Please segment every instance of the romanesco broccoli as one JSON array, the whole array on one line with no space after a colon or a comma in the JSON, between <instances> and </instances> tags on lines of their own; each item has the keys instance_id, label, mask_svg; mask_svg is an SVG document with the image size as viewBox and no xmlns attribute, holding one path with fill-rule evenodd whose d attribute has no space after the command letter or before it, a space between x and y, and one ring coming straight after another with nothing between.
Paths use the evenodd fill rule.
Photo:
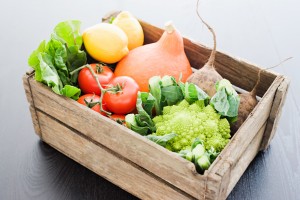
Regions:
<instances>
[{"instance_id":1,"label":"romanesco broccoli","mask_svg":"<svg viewBox=\"0 0 300 200\"><path fill-rule=\"evenodd\" d=\"M156 128L156 136L165 135L171 133L177 134L178 135L168 142L166 146L169 150L177 152L181 150L188 149L197 137L204 141L204 145L207 150L211 149L212 147L216 150L220 152L226 145L229 141L230 135L230 127L229 123L226 118L220 119L220 116L211 105L204 106L203 101L197 101L190 105L185 99L177 105L163 107L163 114L153 118Z\"/></svg>"}]
</instances>

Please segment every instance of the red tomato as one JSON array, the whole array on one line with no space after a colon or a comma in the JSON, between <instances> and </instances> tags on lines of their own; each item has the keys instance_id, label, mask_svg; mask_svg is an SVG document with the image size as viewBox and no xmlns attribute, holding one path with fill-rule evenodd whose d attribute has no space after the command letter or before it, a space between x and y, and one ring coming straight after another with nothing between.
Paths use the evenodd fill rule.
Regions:
<instances>
[{"instance_id":1,"label":"red tomato","mask_svg":"<svg viewBox=\"0 0 300 200\"><path fill-rule=\"evenodd\" d=\"M95 105L92 104L94 104L98 102L99 102L100 98L98 95L90 94L86 94L79 97L80 98L76 101L78 102L83 105L84 105L101 114L105 116L107 115L103 112L100 112L100 105L99 103ZM107 111L108 110L105 103L104 102L102 106L105 111Z\"/></svg>"},{"instance_id":2,"label":"red tomato","mask_svg":"<svg viewBox=\"0 0 300 200\"><path fill-rule=\"evenodd\" d=\"M93 94L100 95L101 93L96 81L92 74L88 68L83 68L79 73L78 78L78 82L79 86L83 93L88 94ZM107 66L96 63L92 64L89 64L97 75L99 81L102 87L105 88L106 85L111 81L114 76L114 75L111 69Z\"/></svg>"},{"instance_id":3,"label":"red tomato","mask_svg":"<svg viewBox=\"0 0 300 200\"><path fill-rule=\"evenodd\" d=\"M107 88L107 89L112 86L117 87L119 86L121 88L120 91L116 92L107 91L104 95L103 101L107 103L106 104L108 109L112 112L116 114L126 114L131 112L136 108L137 92L139 91L139 87L135 80L130 77L126 76L120 76L112 79L112 80Z\"/></svg>"},{"instance_id":4,"label":"red tomato","mask_svg":"<svg viewBox=\"0 0 300 200\"><path fill-rule=\"evenodd\" d=\"M115 114L111 114L113 115L109 116L109 118L115 121L120 124L125 125L125 115Z\"/></svg>"}]
</instances>

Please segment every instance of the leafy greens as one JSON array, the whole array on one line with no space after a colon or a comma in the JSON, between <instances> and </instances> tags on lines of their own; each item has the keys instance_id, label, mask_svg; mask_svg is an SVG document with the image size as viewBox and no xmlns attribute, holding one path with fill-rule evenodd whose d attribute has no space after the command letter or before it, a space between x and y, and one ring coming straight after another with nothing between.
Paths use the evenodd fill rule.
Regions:
<instances>
[{"instance_id":1,"label":"leafy greens","mask_svg":"<svg viewBox=\"0 0 300 200\"><path fill-rule=\"evenodd\" d=\"M62 22L56 25L50 39L47 43L46 40L41 42L37 49L32 52L28 59L28 63L35 71L35 78L36 80L45 84L52 89L55 93L66 96L73 99L78 99L81 92L77 85L78 72L71 74L72 71L84 65L87 61L87 57L85 52L81 50L82 42L82 37L80 33L80 26L81 22L76 20L71 20Z\"/></svg>"}]
</instances>

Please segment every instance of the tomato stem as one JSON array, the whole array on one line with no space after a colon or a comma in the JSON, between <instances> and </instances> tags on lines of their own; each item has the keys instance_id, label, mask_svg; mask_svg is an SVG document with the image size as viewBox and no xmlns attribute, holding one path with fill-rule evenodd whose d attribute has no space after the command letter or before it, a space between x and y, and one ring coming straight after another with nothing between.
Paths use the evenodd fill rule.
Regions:
<instances>
[{"instance_id":1,"label":"tomato stem","mask_svg":"<svg viewBox=\"0 0 300 200\"><path fill-rule=\"evenodd\" d=\"M109 90L107 90L102 87L96 74L92 68L91 65L87 64L85 65L83 65L83 66L76 69L71 72L70 71L70 75L71 75L85 68L88 68L90 71L92 75L96 81L99 88L101 92L99 103L100 103L100 111L105 113L107 115L111 115L112 113L107 111L103 109L103 105L102 103L104 94L108 91Z\"/></svg>"}]
</instances>

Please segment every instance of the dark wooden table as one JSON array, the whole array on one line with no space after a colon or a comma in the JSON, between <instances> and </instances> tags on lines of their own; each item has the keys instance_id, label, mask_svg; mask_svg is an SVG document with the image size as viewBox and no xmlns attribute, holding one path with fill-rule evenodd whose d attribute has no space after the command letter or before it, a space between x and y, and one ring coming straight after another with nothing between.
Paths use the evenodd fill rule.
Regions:
<instances>
[{"instance_id":1,"label":"dark wooden table","mask_svg":"<svg viewBox=\"0 0 300 200\"><path fill-rule=\"evenodd\" d=\"M63 155L39 140L34 132L22 84L21 78L27 69L27 58L42 40L48 38L53 28L58 22L69 19L81 19L83 29L100 21L102 16L110 10L128 10L140 18L161 28L166 21L171 19L182 34L208 46L212 44L211 36L207 30L196 17L195 9L196 1L173 0L157 1L159 0L145 1L134 0L112 1L107 0L99 1L60 0L44 1L33 0L25 1L19 1L13 0L2 2L0 9L1 41L0 56L1 60L0 83L1 90L0 103L0 199L73 199L135 199L131 195ZM282 0L272 1L248 0L244 1L232 0L203 0L200 5L201 14L217 32L217 49L228 53L264 67L269 67L275 65L285 58L293 56L293 58L274 70L291 78L291 84L276 134L269 149L257 155L233 190L228 199L299 199L300 181L300 92L299 48L300 44L300 3L295 0Z\"/></svg>"}]
</instances>

